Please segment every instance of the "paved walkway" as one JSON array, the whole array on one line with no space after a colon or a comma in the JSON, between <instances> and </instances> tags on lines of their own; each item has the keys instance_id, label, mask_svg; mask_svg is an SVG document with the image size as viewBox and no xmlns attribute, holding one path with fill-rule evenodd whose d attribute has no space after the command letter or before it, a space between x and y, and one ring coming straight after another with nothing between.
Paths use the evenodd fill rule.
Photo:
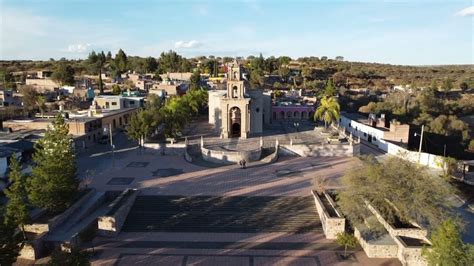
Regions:
<instances>
[{"instance_id":1,"label":"paved walkway","mask_svg":"<svg viewBox=\"0 0 474 266\"><path fill-rule=\"evenodd\" d=\"M311 188L311 180L318 176L328 176L335 186L338 180L356 159L347 157L333 158L291 158L272 164L261 165L255 166L251 164L245 169L241 169L236 165L225 166L211 169L198 166L188 163L180 156L164 156L153 154L144 154L130 157L120 160L115 169L111 169L95 177L91 185L99 190L122 190L128 187L140 188L145 195L187 195L191 196L204 195L235 196L241 195L256 196L308 196ZM166 177L153 175L161 169L182 171L182 174ZM128 178L133 178L131 183L122 185L110 182L112 178ZM148 164L143 167L129 167L132 162L143 162Z\"/></svg>"}]
</instances>

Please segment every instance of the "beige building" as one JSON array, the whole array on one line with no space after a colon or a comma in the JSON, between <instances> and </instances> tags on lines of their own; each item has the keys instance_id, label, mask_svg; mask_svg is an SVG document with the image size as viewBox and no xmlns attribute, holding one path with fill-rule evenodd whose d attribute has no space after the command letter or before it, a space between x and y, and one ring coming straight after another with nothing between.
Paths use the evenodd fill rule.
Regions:
<instances>
[{"instance_id":1,"label":"beige building","mask_svg":"<svg viewBox=\"0 0 474 266\"><path fill-rule=\"evenodd\" d=\"M271 97L269 93L265 93L261 90L247 90L247 86L246 82L242 77L242 68L235 62L228 66L227 91L217 90L209 91L209 123L215 125L215 129L220 132L221 138L227 138L238 137L245 139L254 134L262 134L264 125L271 123Z\"/></svg>"},{"instance_id":2,"label":"beige building","mask_svg":"<svg viewBox=\"0 0 474 266\"><path fill-rule=\"evenodd\" d=\"M53 91L61 86L60 85L60 84L51 79L47 78L39 79L41 78L28 78L25 80L25 84L34 87L38 92L43 93L47 91Z\"/></svg>"},{"instance_id":3,"label":"beige building","mask_svg":"<svg viewBox=\"0 0 474 266\"><path fill-rule=\"evenodd\" d=\"M126 108L138 108L144 106L144 97L123 96L119 95L99 95L94 97L93 104L94 108L105 110L118 110Z\"/></svg>"},{"instance_id":4,"label":"beige building","mask_svg":"<svg viewBox=\"0 0 474 266\"><path fill-rule=\"evenodd\" d=\"M95 110L83 111L79 113L65 113L66 117L66 121L69 127L69 134L73 136L77 147L82 148L96 144L102 136L107 135L110 127L114 130L125 127L129 123L131 115L138 109L134 108L125 108L125 109L110 111ZM54 118L54 113L53 115L43 118L39 118L19 120L8 120L3 122L3 127L7 128L13 132L24 130L45 130L51 125Z\"/></svg>"}]
</instances>

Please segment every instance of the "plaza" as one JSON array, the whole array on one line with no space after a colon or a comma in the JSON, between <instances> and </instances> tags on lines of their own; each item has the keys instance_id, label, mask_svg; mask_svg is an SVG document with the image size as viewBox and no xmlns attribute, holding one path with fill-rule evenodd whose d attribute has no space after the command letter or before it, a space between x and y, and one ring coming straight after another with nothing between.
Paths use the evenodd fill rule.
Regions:
<instances>
[{"instance_id":1,"label":"plaza","mask_svg":"<svg viewBox=\"0 0 474 266\"><path fill-rule=\"evenodd\" d=\"M338 187L338 179L356 162L355 158L347 156L333 157L302 157L292 154L282 154L275 163L251 162L242 170L237 164L207 165L199 162L189 163L180 155L163 155L157 150L147 148L143 151L136 149L129 149L116 155L115 167L106 167L95 175L90 185L100 191L122 190L135 187L140 193L130 211L121 232L115 237L96 237L92 244L97 254L92 260L92 265L119 265L142 264L177 265L389 265L400 265L396 259L369 259L360 247L355 250L353 259L344 261L337 256L343 249L333 241L325 238L311 192L313 178L324 175L330 179L329 187ZM300 130L284 126L273 126L268 135L263 137L263 142L272 143L277 139L284 145L291 141L302 143L318 140L317 132L308 130L303 126ZM253 145L260 142L259 137L242 141L241 145ZM190 143L199 143L199 131L193 126L196 136ZM205 140L211 144L219 143L219 138L210 137Z\"/></svg>"}]
</instances>

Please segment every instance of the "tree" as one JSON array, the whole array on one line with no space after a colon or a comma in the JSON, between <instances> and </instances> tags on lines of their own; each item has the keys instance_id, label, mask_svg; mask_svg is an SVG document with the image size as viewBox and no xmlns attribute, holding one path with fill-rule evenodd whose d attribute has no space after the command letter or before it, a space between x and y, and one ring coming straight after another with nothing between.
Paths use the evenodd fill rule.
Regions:
<instances>
[{"instance_id":1,"label":"tree","mask_svg":"<svg viewBox=\"0 0 474 266\"><path fill-rule=\"evenodd\" d=\"M21 240L15 232L15 226L12 226L11 224L0 222L0 265L12 265L16 260L22 247L21 243L23 242ZM0 221L3 221L3 215L0 216Z\"/></svg>"},{"instance_id":2,"label":"tree","mask_svg":"<svg viewBox=\"0 0 474 266\"><path fill-rule=\"evenodd\" d=\"M471 140L470 141L468 147L468 148L470 151L474 151L474 139L473 139Z\"/></svg>"},{"instance_id":3,"label":"tree","mask_svg":"<svg viewBox=\"0 0 474 266\"><path fill-rule=\"evenodd\" d=\"M303 77L304 86L306 89L306 82L307 80L312 78L313 72L314 71L310 68L305 66L305 68L304 66L301 72L301 76Z\"/></svg>"},{"instance_id":4,"label":"tree","mask_svg":"<svg viewBox=\"0 0 474 266\"><path fill-rule=\"evenodd\" d=\"M113 86L112 84L112 94L116 95L120 95L121 93L121 89L119 85L118 84L114 84Z\"/></svg>"},{"instance_id":5,"label":"tree","mask_svg":"<svg viewBox=\"0 0 474 266\"><path fill-rule=\"evenodd\" d=\"M201 77L201 73L199 69L195 71L194 72L190 78L190 89L192 89L199 88L200 86Z\"/></svg>"},{"instance_id":6,"label":"tree","mask_svg":"<svg viewBox=\"0 0 474 266\"><path fill-rule=\"evenodd\" d=\"M253 88L260 87L262 87L264 84L263 74L261 70L255 69L257 70L252 70L250 74L250 83Z\"/></svg>"},{"instance_id":7,"label":"tree","mask_svg":"<svg viewBox=\"0 0 474 266\"><path fill-rule=\"evenodd\" d=\"M432 244L431 248L425 247L422 253L425 257L430 265L473 265L474 263L473 259L472 248L464 243L461 238L461 233L458 224L452 220L446 220L439 225L431 236L431 240Z\"/></svg>"},{"instance_id":8,"label":"tree","mask_svg":"<svg viewBox=\"0 0 474 266\"><path fill-rule=\"evenodd\" d=\"M31 111L34 110L36 110L37 106L37 100L39 95L37 91L31 86L23 86L22 88L21 86L20 92L23 96L22 98L23 106L27 109Z\"/></svg>"},{"instance_id":9,"label":"tree","mask_svg":"<svg viewBox=\"0 0 474 266\"><path fill-rule=\"evenodd\" d=\"M274 96L277 98L279 98L283 96L283 92L279 90L275 90L274 92Z\"/></svg>"},{"instance_id":10,"label":"tree","mask_svg":"<svg viewBox=\"0 0 474 266\"><path fill-rule=\"evenodd\" d=\"M155 58L151 57L147 57L145 60L145 70L148 74L149 73L155 72L158 67L158 64Z\"/></svg>"},{"instance_id":11,"label":"tree","mask_svg":"<svg viewBox=\"0 0 474 266\"><path fill-rule=\"evenodd\" d=\"M129 126L127 128L127 135L132 139L138 141L140 148L145 143L146 138L150 136L154 128L156 128L158 122L152 111L145 109L141 109L134 113L131 117Z\"/></svg>"},{"instance_id":12,"label":"tree","mask_svg":"<svg viewBox=\"0 0 474 266\"><path fill-rule=\"evenodd\" d=\"M8 178L12 184L9 188L4 191L8 199L8 202L6 206L5 223L19 227L23 234L24 238L26 238L24 230L24 225L30 223L30 218L27 199L28 199L28 194L26 188L26 176L21 173L21 166L17 159L13 156L10 162L10 172Z\"/></svg>"},{"instance_id":13,"label":"tree","mask_svg":"<svg viewBox=\"0 0 474 266\"><path fill-rule=\"evenodd\" d=\"M36 104L38 107L40 111L41 115L42 118L44 114L44 110L46 106L45 105L46 101L44 96L40 95L39 94L36 98Z\"/></svg>"},{"instance_id":14,"label":"tree","mask_svg":"<svg viewBox=\"0 0 474 266\"><path fill-rule=\"evenodd\" d=\"M332 80L330 78L326 84L323 95L329 97L335 96L337 95L337 91L333 84Z\"/></svg>"},{"instance_id":15,"label":"tree","mask_svg":"<svg viewBox=\"0 0 474 266\"><path fill-rule=\"evenodd\" d=\"M181 97L174 97L169 99L165 106L160 109L160 116L162 119L164 126L164 130L165 136L170 137L176 137L180 135L186 123L190 118L190 107L185 105Z\"/></svg>"},{"instance_id":16,"label":"tree","mask_svg":"<svg viewBox=\"0 0 474 266\"><path fill-rule=\"evenodd\" d=\"M114 65L115 67L121 74L126 72L127 70L128 64L128 60L127 56L123 50L121 49L120 48L116 55L114 61Z\"/></svg>"},{"instance_id":17,"label":"tree","mask_svg":"<svg viewBox=\"0 0 474 266\"><path fill-rule=\"evenodd\" d=\"M208 100L208 96L207 91L201 88L197 89L193 89L188 91L185 95L181 97L182 102L183 100L183 105L188 106L191 112L191 113L198 114L200 110L204 107Z\"/></svg>"},{"instance_id":18,"label":"tree","mask_svg":"<svg viewBox=\"0 0 474 266\"><path fill-rule=\"evenodd\" d=\"M99 88L100 94L103 94L104 92L102 78L102 70L108 59L107 58L103 51L100 53L96 54L93 50L89 55L88 59L86 61L87 65L88 65L91 72L95 74L98 74L99 78ZM111 59L111 54L110 57Z\"/></svg>"},{"instance_id":19,"label":"tree","mask_svg":"<svg viewBox=\"0 0 474 266\"><path fill-rule=\"evenodd\" d=\"M452 79L448 78L446 79L445 79L442 85L442 90L446 93L450 92L453 88L453 83Z\"/></svg>"},{"instance_id":20,"label":"tree","mask_svg":"<svg viewBox=\"0 0 474 266\"><path fill-rule=\"evenodd\" d=\"M316 111L314 115L314 119L317 120L315 119L323 120L325 123L325 128L327 128L327 125L334 122L339 120L340 114L340 106L336 98L334 97L323 97L320 102L320 104Z\"/></svg>"},{"instance_id":21,"label":"tree","mask_svg":"<svg viewBox=\"0 0 474 266\"><path fill-rule=\"evenodd\" d=\"M290 73L290 69L287 67L280 66L278 70L278 73L282 78L286 78Z\"/></svg>"},{"instance_id":22,"label":"tree","mask_svg":"<svg viewBox=\"0 0 474 266\"><path fill-rule=\"evenodd\" d=\"M59 83L61 85L74 85L75 80L74 79L74 70L71 66L71 65L66 62L60 62L55 70L52 75L52 79Z\"/></svg>"},{"instance_id":23,"label":"tree","mask_svg":"<svg viewBox=\"0 0 474 266\"><path fill-rule=\"evenodd\" d=\"M79 183L76 177L76 164L72 138L69 134L69 127L60 113L52 123L52 127L48 128L43 138L39 140L35 146L35 152L33 156L34 166L32 170L32 175L28 185L29 199L35 206L43 208L52 213L58 213L63 211L70 206L76 197Z\"/></svg>"},{"instance_id":24,"label":"tree","mask_svg":"<svg viewBox=\"0 0 474 266\"><path fill-rule=\"evenodd\" d=\"M344 246L344 258L347 258L347 249L348 247L355 248L357 244L357 240L354 235L344 232L342 233L338 233L336 236L336 241L339 245Z\"/></svg>"},{"instance_id":25,"label":"tree","mask_svg":"<svg viewBox=\"0 0 474 266\"><path fill-rule=\"evenodd\" d=\"M341 184L344 189L340 191L337 198L338 205L346 217L354 224L362 223L371 214L366 207L366 201L375 207L388 222L400 221L407 223L415 222L425 228L430 229L436 228L442 222L452 215L451 203L446 200L452 193L452 186L441 178L434 179L425 168L421 168L416 164L399 157L391 157L379 163L374 157L362 157L360 164L357 168L347 172L341 179Z\"/></svg>"}]
</instances>

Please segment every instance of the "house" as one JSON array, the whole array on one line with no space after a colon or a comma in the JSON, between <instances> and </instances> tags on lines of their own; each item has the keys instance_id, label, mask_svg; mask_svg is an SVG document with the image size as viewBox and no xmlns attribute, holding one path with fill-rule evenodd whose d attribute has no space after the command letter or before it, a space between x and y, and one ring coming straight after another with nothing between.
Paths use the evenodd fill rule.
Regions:
<instances>
[{"instance_id":1,"label":"house","mask_svg":"<svg viewBox=\"0 0 474 266\"><path fill-rule=\"evenodd\" d=\"M94 97L93 104L95 108L99 108L103 110L120 110L126 108L138 108L144 106L144 97L136 96L132 96L110 95L99 95Z\"/></svg>"},{"instance_id":2,"label":"house","mask_svg":"<svg viewBox=\"0 0 474 266\"><path fill-rule=\"evenodd\" d=\"M161 74L160 76L162 80L167 80L178 81L189 82L191 77L193 73L189 72L169 72L165 74Z\"/></svg>"},{"instance_id":3,"label":"house","mask_svg":"<svg viewBox=\"0 0 474 266\"><path fill-rule=\"evenodd\" d=\"M124 108L116 110L103 110L99 108L97 109L92 106L90 110L86 110L75 112L62 113L64 115L69 128L69 134L73 136L75 143L77 149L84 149L99 142L103 135L107 133L110 127L113 131L120 129L123 129L130 121L132 114L136 112L137 108ZM47 114L42 118L40 118L17 120L8 120L3 122L3 127L7 129L14 134L19 131L36 130L45 130L52 125L54 118L59 112Z\"/></svg>"},{"instance_id":4,"label":"house","mask_svg":"<svg viewBox=\"0 0 474 266\"><path fill-rule=\"evenodd\" d=\"M340 124L355 137L360 137L360 138L378 146L382 144L381 141L384 140L391 141L403 146L407 146L408 142L410 127L408 124L401 124L395 120L387 121L384 114L381 114L378 118L375 114L371 114L367 117L353 113L341 113Z\"/></svg>"},{"instance_id":5,"label":"house","mask_svg":"<svg viewBox=\"0 0 474 266\"><path fill-rule=\"evenodd\" d=\"M21 106L21 101L18 96L15 95L13 91L14 90L0 90L0 107L17 106Z\"/></svg>"},{"instance_id":6,"label":"house","mask_svg":"<svg viewBox=\"0 0 474 266\"><path fill-rule=\"evenodd\" d=\"M182 83L177 83L169 81L165 82L164 82L152 85L149 91L150 94L155 94L161 97L171 96L182 95L186 92L188 88L188 84Z\"/></svg>"}]
</instances>

